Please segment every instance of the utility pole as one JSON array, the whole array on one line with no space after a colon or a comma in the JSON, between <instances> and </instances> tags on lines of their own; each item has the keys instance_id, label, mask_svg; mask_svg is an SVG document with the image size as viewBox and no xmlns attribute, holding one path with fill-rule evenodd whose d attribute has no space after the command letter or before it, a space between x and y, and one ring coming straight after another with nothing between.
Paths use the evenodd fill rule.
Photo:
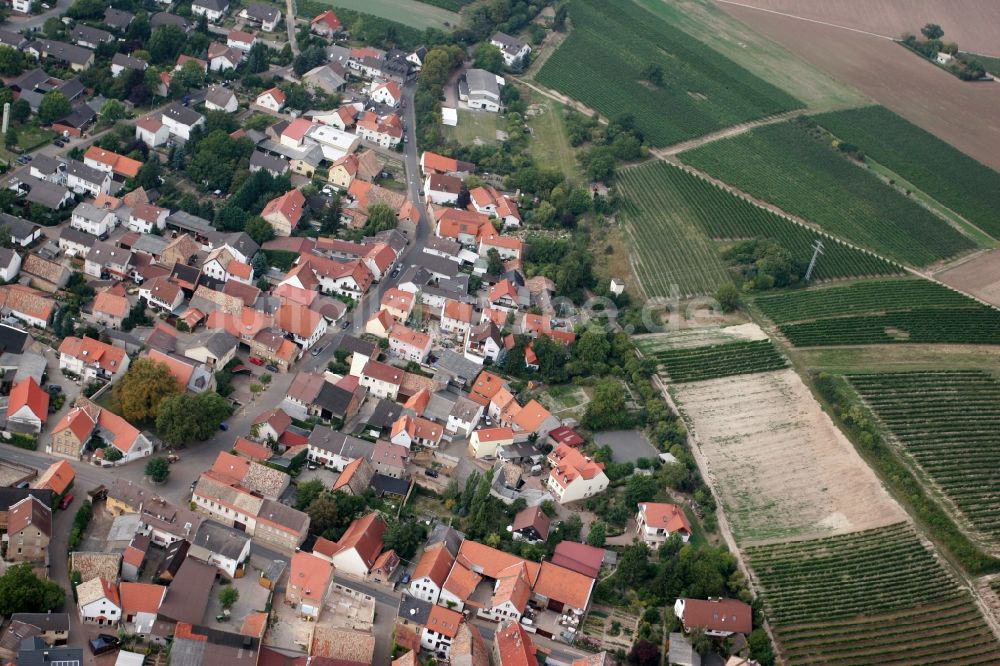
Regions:
<instances>
[{"instance_id":1,"label":"utility pole","mask_svg":"<svg viewBox=\"0 0 1000 666\"><path fill-rule=\"evenodd\" d=\"M814 252L810 261L804 280L807 283L810 279L819 255L823 253L823 243L821 239L818 238L814 246Z\"/></svg>"}]
</instances>

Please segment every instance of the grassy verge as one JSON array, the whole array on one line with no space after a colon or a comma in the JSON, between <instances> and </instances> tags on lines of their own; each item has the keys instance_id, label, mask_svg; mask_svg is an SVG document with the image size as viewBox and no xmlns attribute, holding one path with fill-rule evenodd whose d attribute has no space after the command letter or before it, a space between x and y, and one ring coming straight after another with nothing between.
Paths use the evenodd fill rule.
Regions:
<instances>
[{"instance_id":1,"label":"grassy verge","mask_svg":"<svg viewBox=\"0 0 1000 666\"><path fill-rule=\"evenodd\" d=\"M533 112L526 121L533 134L529 145L529 152L542 166L558 168L571 183L580 184L583 180L577 160L576 150L569 142L564 119L565 108L562 104L538 94L521 85L519 91Z\"/></svg>"}]
</instances>

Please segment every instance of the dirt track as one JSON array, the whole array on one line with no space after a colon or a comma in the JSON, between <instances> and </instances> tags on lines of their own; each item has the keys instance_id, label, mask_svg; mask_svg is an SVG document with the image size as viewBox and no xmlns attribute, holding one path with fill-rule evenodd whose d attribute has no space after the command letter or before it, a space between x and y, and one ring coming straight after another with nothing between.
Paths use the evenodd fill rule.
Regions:
<instances>
[{"instance_id":1,"label":"dirt track","mask_svg":"<svg viewBox=\"0 0 1000 666\"><path fill-rule=\"evenodd\" d=\"M718 3L720 8L835 78L860 90L873 99L993 168L1000 169L1000 124L995 110L1000 107L1000 81L975 83L964 82L887 39L726 3ZM1000 31L1000 19L992 22L991 30ZM770 0L748 0L752 2L766 2ZM772 0L776 3L793 0Z\"/></svg>"},{"instance_id":2,"label":"dirt track","mask_svg":"<svg viewBox=\"0 0 1000 666\"><path fill-rule=\"evenodd\" d=\"M919 28L927 23L938 23L945 31L945 40L957 42L962 49L989 55L1000 56L1000 3L993 0L892 0L725 0L733 3L785 13L815 21L820 21L874 33L896 39L906 32L918 34Z\"/></svg>"}]
</instances>

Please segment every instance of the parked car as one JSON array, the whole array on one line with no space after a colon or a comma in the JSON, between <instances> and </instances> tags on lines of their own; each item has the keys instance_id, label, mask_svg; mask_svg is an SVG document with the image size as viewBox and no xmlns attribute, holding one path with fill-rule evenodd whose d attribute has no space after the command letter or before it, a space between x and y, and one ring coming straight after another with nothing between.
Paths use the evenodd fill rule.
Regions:
<instances>
[{"instance_id":1,"label":"parked car","mask_svg":"<svg viewBox=\"0 0 1000 666\"><path fill-rule=\"evenodd\" d=\"M65 510L73 503L74 497L72 493L67 493L62 499L59 504L59 509Z\"/></svg>"},{"instance_id":2,"label":"parked car","mask_svg":"<svg viewBox=\"0 0 1000 666\"><path fill-rule=\"evenodd\" d=\"M92 652L95 656L109 652L117 648L119 644L119 639L115 636L101 633L95 638L89 641L89 645Z\"/></svg>"},{"instance_id":3,"label":"parked car","mask_svg":"<svg viewBox=\"0 0 1000 666\"><path fill-rule=\"evenodd\" d=\"M265 362L262 358L256 357L251 356L248 361L252 364L259 366L264 366Z\"/></svg>"},{"instance_id":4,"label":"parked car","mask_svg":"<svg viewBox=\"0 0 1000 666\"><path fill-rule=\"evenodd\" d=\"M425 472L424 472L426 476L433 478L438 478L440 473L436 470L432 469L426 469Z\"/></svg>"},{"instance_id":5,"label":"parked car","mask_svg":"<svg viewBox=\"0 0 1000 666\"><path fill-rule=\"evenodd\" d=\"M323 352L325 348L325 346L317 346L313 348L311 352L312 356L317 356Z\"/></svg>"},{"instance_id":6,"label":"parked car","mask_svg":"<svg viewBox=\"0 0 1000 666\"><path fill-rule=\"evenodd\" d=\"M341 324L341 328L347 330L351 325L349 320L344 320Z\"/></svg>"},{"instance_id":7,"label":"parked car","mask_svg":"<svg viewBox=\"0 0 1000 666\"><path fill-rule=\"evenodd\" d=\"M226 431L230 428L229 427L227 423L223 422L224 423L220 423L219 428L222 431Z\"/></svg>"},{"instance_id":8,"label":"parked car","mask_svg":"<svg viewBox=\"0 0 1000 666\"><path fill-rule=\"evenodd\" d=\"M277 373L281 371L279 369L276 365L269 364L265 366L266 370L273 373Z\"/></svg>"}]
</instances>

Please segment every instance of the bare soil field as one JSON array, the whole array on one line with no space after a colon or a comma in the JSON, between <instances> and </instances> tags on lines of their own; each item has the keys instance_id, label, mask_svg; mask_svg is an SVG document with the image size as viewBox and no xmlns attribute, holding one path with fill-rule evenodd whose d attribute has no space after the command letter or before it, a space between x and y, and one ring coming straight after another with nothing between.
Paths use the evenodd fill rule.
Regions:
<instances>
[{"instance_id":1,"label":"bare soil field","mask_svg":"<svg viewBox=\"0 0 1000 666\"><path fill-rule=\"evenodd\" d=\"M1000 105L1000 82L971 83L962 81L887 39L738 5L720 2L717 6L826 73L854 87L905 118L995 169L1000 169L1000 125L995 112ZM1000 31L1000 22L993 21L992 29Z\"/></svg>"},{"instance_id":2,"label":"bare soil field","mask_svg":"<svg viewBox=\"0 0 1000 666\"><path fill-rule=\"evenodd\" d=\"M918 34L921 27L928 23L936 23L944 29L946 41L958 43L962 49L986 55L1000 55L1000 3L992 0L873 0L720 0L726 4L730 3L768 10L897 38L906 32Z\"/></svg>"},{"instance_id":3,"label":"bare soil field","mask_svg":"<svg viewBox=\"0 0 1000 666\"><path fill-rule=\"evenodd\" d=\"M935 278L950 286L979 298L995 306L1000 307L1000 250L991 250L934 275Z\"/></svg>"},{"instance_id":4,"label":"bare soil field","mask_svg":"<svg viewBox=\"0 0 1000 666\"><path fill-rule=\"evenodd\" d=\"M674 386L670 390L704 457L734 535L740 545L820 537L873 528L905 520L907 515L882 487L877 477L821 408L799 376L791 369L773 372L738 376Z\"/></svg>"}]
</instances>

